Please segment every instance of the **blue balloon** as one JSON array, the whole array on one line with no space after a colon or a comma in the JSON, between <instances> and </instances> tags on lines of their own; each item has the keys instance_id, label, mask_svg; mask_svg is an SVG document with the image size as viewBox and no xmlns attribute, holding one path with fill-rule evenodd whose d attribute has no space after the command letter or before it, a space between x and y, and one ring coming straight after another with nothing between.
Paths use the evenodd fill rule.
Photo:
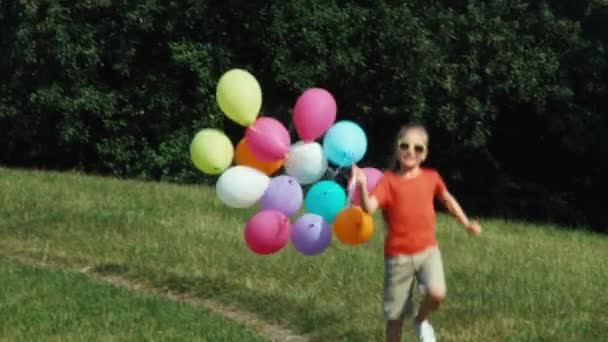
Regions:
<instances>
[{"instance_id":1,"label":"blue balloon","mask_svg":"<svg viewBox=\"0 0 608 342\"><path fill-rule=\"evenodd\" d=\"M343 167L358 163L365 155L367 148L367 138L365 133L359 125L351 121L344 120L338 122L328 129L324 137L323 142L323 151L328 160L334 164Z\"/></svg>"},{"instance_id":2,"label":"blue balloon","mask_svg":"<svg viewBox=\"0 0 608 342\"><path fill-rule=\"evenodd\" d=\"M346 192L336 181L324 180L313 185L308 191L305 197L305 207L308 212L319 215L328 223L332 223L337 215L346 205Z\"/></svg>"}]
</instances>

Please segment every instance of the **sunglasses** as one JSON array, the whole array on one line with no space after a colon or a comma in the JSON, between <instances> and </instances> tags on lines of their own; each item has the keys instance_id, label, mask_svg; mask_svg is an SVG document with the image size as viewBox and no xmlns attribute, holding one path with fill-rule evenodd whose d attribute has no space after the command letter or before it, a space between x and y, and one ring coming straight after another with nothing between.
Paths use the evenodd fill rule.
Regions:
<instances>
[{"instance_id":1,"label":"sunglasses","mask_svg":"<svg viewBox=\"0 0 608 342\"><path fill-rule=\"evenodd\" d=\"M403 151L408 151L412 149L417 154L421 154L426 151L426 146L421 144L412 144L408 142L404 141L399 141L398 146L400 151L405 152Z\"/></svg>"}]
</instances>

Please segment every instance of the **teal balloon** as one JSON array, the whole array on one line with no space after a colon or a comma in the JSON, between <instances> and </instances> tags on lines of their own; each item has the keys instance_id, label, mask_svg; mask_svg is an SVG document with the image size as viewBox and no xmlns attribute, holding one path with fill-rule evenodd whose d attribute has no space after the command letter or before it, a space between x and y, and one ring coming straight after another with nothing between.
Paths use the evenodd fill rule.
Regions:
<instances>
[{"instance_id":1,"label":"teal balloon","mask_svg":"<svg viewBox=\"0 0 608 342\"><path fill-rule=\"evenodd\" d=\"M307 212L313 213L323 217L326 222L332 223L339 212L346 207L347 199L345 190L336 182L328 180L324 180L313 185L308 191L305 197L305 205Z\"/></svg>"},{"instance_id":2,"label":"teal balloon","mask_svg":"<svg viewBox=\"0 0 608 342\"><path fill-rule=\"evenodd\" d=\"M343 167L358 163L365 155L367 148L367 136L361 127L352 121L344 120L338 122L331 127L326 133L323 140L323 151L327 159L334 164Z\"/></svg>"}]
</instances>

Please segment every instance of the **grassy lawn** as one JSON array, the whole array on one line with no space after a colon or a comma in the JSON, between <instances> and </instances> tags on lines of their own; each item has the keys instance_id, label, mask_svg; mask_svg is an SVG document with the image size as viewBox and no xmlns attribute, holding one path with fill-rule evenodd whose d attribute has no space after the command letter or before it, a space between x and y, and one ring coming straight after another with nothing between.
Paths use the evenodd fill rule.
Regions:
<instances>
[{"instance_id":1,"label":"grassy lawn","mask_svg":"<svg viewBox=\"0 0 608 342\"><path fill-rule=\"evenodd\" d=\"M105 268L142 278L159 286L190 291L253 311L269 319L284 321L301 333L311 334L318 341L381 341L384 330L381 307L383 272L382 250L383 228L378 220L372 241L360 247L346 247L335 239L323 255L312 257L300 256L290 244L277 255L263 257L252 254L245 245L243 231L246 221L257 209L230 209L218 201L213 188L127 181L60 173L9 170L0 169L0 250L6 254L23 253L36 258L54 260L72 266ZM483 220L483 234L477 238L470 236L450 217L439 215L438 232L448 283L448 300L431 320L441 341L608 341L608 297L605 293L608 282L608 237L592 233L567 231L549 227L497 220ZM215 326L219 335L228 328L218 324L196 323L188 314L178 315L176 305L164 319L159 317L137 331L119 330L116 334L145 334L148 330L173 331L174 337L209 333L209 326ZM93 337L107 332L105 326L91 322L83 333ZM140 298L132 300L130 307L145 312L152 304ZM23 314L14 318L16 325L27 325L36 318ZM77 281L61 286L81 288ZM406 337L411 338L411 324L407 324ZM126 299L106 299L119 305ZM27 280L28 287L36 288L34 280Z\"/></svg>"},{"instance_id":2,"label":"grassy lawn","mask_svg":"<svg viewBox=\"0 0 608 342\"><path fill-rule=\"evenodd\" d=\"M265 341L233 322L212 315L202 309L149 295L134 293L122 288L96 282L86 275L58 270L41 269L17 264L4 258L0 258L0 339L12 341L35 341L46 340L69 341L117 340L124 341L147 340L169 341L174 340L221 341Z\"/></svg>"}]
</instances>

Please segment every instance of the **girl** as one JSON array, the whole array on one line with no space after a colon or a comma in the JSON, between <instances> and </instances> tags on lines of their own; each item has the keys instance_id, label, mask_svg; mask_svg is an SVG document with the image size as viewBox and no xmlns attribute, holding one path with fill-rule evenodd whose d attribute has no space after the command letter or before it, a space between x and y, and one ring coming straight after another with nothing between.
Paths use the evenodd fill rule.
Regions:
<instances>
[{"instance_id":1,"label":"girl","mask_svg":"<svg viewBox=\"0 0 608 342\"><path fill-rule=\"evenodd\" d=\"M482 231L478 222L469 220L454 197L449 193L441 177L435 170L419 167L427 158L429 137L425 128L418 124L401 127L395 142L395 164L390 171L386 171L371 195L367 191L367 180L362 170L353 165L353 175L360 190L362 209L371 214L380 207L388 224L388 231L385 241L384 253L385 257L385 280L384 311L387 322L387 341L393 342L400 341L403 319L411 310L411 301L415 277L424 283L426 296L414 320L415 329L419 340L424 342L435 341L434 331L427 319L430 313L437 309L446 296L446 287L441 257L435 234L436 217L432 198L437 197L467 230L477 235Z\"/></svg>"}]
</instances>

